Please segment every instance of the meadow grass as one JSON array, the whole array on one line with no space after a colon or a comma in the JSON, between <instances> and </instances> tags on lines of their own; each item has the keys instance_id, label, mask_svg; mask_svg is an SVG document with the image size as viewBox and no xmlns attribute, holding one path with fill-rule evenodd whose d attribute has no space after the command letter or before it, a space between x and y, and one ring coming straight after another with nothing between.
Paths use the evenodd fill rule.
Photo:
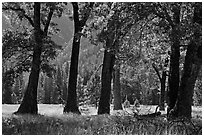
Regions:
<instances>
[{"instance_id":1,"label":"meadow grass","mask_svg":"<svg viewBox=\"0 0 204 137\"><path fill-rule=\"evenodd\" d=\"M91 116L79 115L71 113L57 116L33 115L28 114L24 115L16 115L4 116L2 119L2 134L5 135L135 135L133 134L142 135L168 135L172 134L181 135L193 135L202 134L202 119L193 119L190 121L167 121L163 116L155 118L143 119L138 119L131 116L95 115Z\"/></svg>"}]
</instances>

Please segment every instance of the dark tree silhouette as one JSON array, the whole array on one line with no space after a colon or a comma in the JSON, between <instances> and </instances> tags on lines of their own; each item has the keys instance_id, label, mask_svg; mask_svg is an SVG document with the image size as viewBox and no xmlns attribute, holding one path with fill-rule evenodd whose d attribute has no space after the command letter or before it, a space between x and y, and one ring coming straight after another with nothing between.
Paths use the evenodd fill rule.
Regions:
<instances>
[{"instance_id":1,"label":"dark tree silhouette","mask_svg":"<svg viewBox=\"0 0 204 137\"><path fill-rule=\"evenodd\" d=\"M34 37L35 43L33 49L33 57L31 69L31 73L30 74L28 83L27 88L25 92L23 100L20 106L16 112L14 112L15 114L22 113L27 113L36 114L38 113L37 100L37 90L39 77L41 61L42 45L42 40L47 34L48 29L54 9L50 8L50 12L47 19L46 25L44 29L44 31L42 31L40 21L41 14L40 16L41 3L37 2L35 2L34 5L34 16L33 18L34 22L30 17L29 20L32 26L33 24L34 30Z\"/></svg>"},{"instance_id":2,"label":"dark tree silhouette","mask_svg":"<svg viewBox=\"0 0 204 137\"><path fill-rule=\"evenodd\" d=\"M180 34L179 30L180 14L180 6L178 5L173 8L173 20L171 21L170 22L172 29L170 36L170 39L172 43L171 47L170 60L169 76L168 83L169 81L168 99L168 107L167 114L168 114L170 110L174 108L177 99L179 87L180 80L179 73L179 68L180 50Z\"/></svg>"},{"instance_id":3,"label":"dark tree silhouette","mask_svg":"<svg viewBox=\"0 0 204 137\"><path fill-rule=\"evenodd\" d=\"M193 98L193 93L196 80L201 68L202 64L202 34L201 30L202 22L202 3L195 3L194 8L194 17L193 22L195 26L193 38L189 45L188 45L186 54L185 59L184 65L184 69L180 84L179 92L177 101L173 110L171 114L171 116L178 117L184 117L191 118Z\"/></svg>"},{"instance_id":4,"label":"dark tree silhouette","mask_svg":"<svg viewBox=\"0 0 204 137\"><path fill-rule=\"evenodd\" d=\"M110 114L110 100L111 88L111 84L113 68L115 57L114 53L109 50L110 51L106 50L105 49L104 56L102 71L102 76L101 83L102 83L100 99L99 103L98 114ZM107 44L109 44L109 41L107 41Z\"/></svg>"},{"instance_id":5,"label":"dark tree silhouette","mask_svg":"<svg viewBox=\"0 0 204 137\"><path fill-rule=\"evenodd\" d=\"M80 46L81 32L88 18L94 3L90 3L87 10L85 15L80 19L78 3L77 2L73 2L72 4L73 8L74 27L74 35L72 47L72 51L70 68L69 77L68 91L66 104L64 108L64 113L71 112L75 113L80 114L77 103L77 97L76 88L77 84L78 66L79 52Z\"/></svg>"}]
</instances>

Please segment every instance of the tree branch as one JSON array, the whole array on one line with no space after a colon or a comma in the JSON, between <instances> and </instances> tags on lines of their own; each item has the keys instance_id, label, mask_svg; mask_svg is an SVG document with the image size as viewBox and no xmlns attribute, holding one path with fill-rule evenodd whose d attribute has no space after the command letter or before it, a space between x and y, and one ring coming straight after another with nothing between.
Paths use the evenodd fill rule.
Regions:
<instances>
[{"instance_id":1,"label":"tree branch","mask_svg":"<svg viewBox=\"0 0 204 137\"><path fill-rule=\"evenodd\" d=\"M31 16L30 18L26 13L25 15L25 10L20 8L6 7L2 7L2 10L8 10L17 11L15 12L19 11L23 13L23 17L25 17L29 22L32 26L33 28L34 26L34 24L32 18L31 20Z\"/></svg>"},{"instance_id":2,"label":"tree branch","mask_svg":"<svg viewBox=\"0 0 204 137\"><path fill-rule=\"evenodd\" d=\"M50 23L54 10L53 5L50 9L50 11L47 18L46 25L45 23L44 33L47 35L48 30Z\"/></svg>"},{"instance_id":3,"label":"tree branch","mask_svg":"<svg viewBox=\"0 0 204 137\"><path fill-rule=\"evenodd\" d=\"M75 24L76 24L78 25L76 26L77 25L74 26L76 30L76 27L81 28L81 26L77 24L81 24L80 23L79 19L79 15L78 10L79 10L78 3L76 2L72 2L73 10L73 14L74 18L73 16Z\"/></svg>"},{"instance_id":4,"label":"tree branch","mask_svg":"<svg viewBox=\"0 0 204 137\"><path fill-rule=\"evenodd\" d=\"M160 82L162 79L160 75L159 71L155 64L153 62L152 66L156 72L158 77L159 77Z\"/></svg>"},{"instance_id":5,"label":"tree branch","mask_svg":"<svg viewBox=\"0 0 204 137\"><path fill-rule=\"evenodd\" d=\"M174 25L172 20L171 19L171 18L168 13L166 9L167 8L162 7L161 4L154 4L155 8L154 9L155 13L154 11L155 15L156 15L161 18L165 19L169 22L170 26L173 26ZM160 12L159 13L157 9L155 9L159 6L164 12L165 13ZM165 16L166 16L166 17L165 18Z\"/></svg>"},{"instance_id":6,"label":"tree branch","mask_svg":"<svg viewBox=\"0 0 204 137\"><path fill-rule=\"evenodd\" d=\"M25 58L25 59L20 62L17 62L15 66L12 68L17 69L18 69L18 67L23 65L31 56L32 58L32 55L30 54L26 57Z\"/></svg>"},{"instance_id":7,"label":"tree branch","mask_svg":"<svg viewBox=\"0 0 204 137\"><path fill-rule=\"evenodd\" d=\"M80 22L80 25L83 27L88 19L89 16L94 4L94 2L90 2L90 4L88 8L88 10L85 14L85 15Z\"/></svg>"}]
</instances>

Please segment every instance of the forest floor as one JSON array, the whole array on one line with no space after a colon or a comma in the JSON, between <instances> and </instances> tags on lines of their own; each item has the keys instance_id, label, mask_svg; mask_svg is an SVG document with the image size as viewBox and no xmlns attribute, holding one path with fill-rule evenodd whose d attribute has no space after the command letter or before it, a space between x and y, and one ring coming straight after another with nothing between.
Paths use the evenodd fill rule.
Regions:
<instances>
[{"instance_id":1,"label":"forest floor","mask_svg":"<svg viewBox=\"0 0 204 137\"><path fill-rule=\"evenodd\" d=\"M192 107L193 109L192 115L193 117L191 121L175 120L177 121L167 121L165 116L166 112L161 110L162 115L154 118L150 118L140 119L133 117L133 111L138 113L139 115L143 114L147 114L155 112L156 106L152 106L142 105L136 108L132 106L123 110L117 111L113 111L112 105L110 115L97 115L97 109L92 106L87 106L79 107L82 115L70 114L63 114L63 105L57 105L39 104L38 107L39 111L39 115L13 115L12 113L18 109L19 105L11 105L3 104L2 107L2 134L19 134L30 134L28 135L37 134L75 134L87 134L91 135L100 134L135 134L143 134L153 135L164 134L162 135L171 134L202 134L202 107Z\"/></svg>"}]
</instances>

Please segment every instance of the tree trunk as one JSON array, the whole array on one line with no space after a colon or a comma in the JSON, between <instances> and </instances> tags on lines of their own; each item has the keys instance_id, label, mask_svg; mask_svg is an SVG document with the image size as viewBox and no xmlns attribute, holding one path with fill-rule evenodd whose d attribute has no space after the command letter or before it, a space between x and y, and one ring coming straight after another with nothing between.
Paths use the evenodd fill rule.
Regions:
<instances>
[{"instance_id":1,"label":"tree trunk","mask_svg":"<svg viewBox=\"0 0 204 137\"><path fill-rule=\"evenodd\" d=\"M192 109L193 97L193 93L196 80L200 70L202 66L202 32L199 30L201 30L202 22L202 3L196 3L194 9L194 16L193 20L197 28L194 31L194 38L190 44L188 45L186 54L185 59L184 66L184 70L183 75L181 81L178 97L177 102L174 108L174 111L173 116L175 116L191 118ZM196 24L197 22L199 25L199 26Z\"/></svg>"},{"instance_id":2,"label":"tree trunk","mask_svg":"<svg viewBox=\"0 0 204 137\"><path fill-rule=\"evenodd\" d=\"M176 104L174 108L174 113L172 113L172 116L176 117L180 116L184 117L191 118L192 107L191 109L191 107L193 102L192 97L193 99L193 93L196 80L198 75L201 68L201 63L197 63L195 57L196 55L197 57L197 52L198 46L194 43L189 44L187 50L186 54L184 68L184 72L181 81L178 97Z\"/></svg>"},{"instance_id":3,"label":"tree trunk","mask_svg":"<svg viewBox=\"0 0 204 137\"><path fill-rule=\"evenodd\" d=\"M177 99L179 87L180 78L179 75L179 67L180 49L180 24L180 6L175 6L173 9L173 17L172 22L174 23L171 23L172 30L170 35L170 39L172 43L171 47L170 62L169 76L168 83L169 81L168 99L168 104L167 115L168 115L170 110L174 108Z\"/></svg>"},{"instance_id":4,"label":"tree trunk","mask_svg":"<svg viewBox=\"0 0 204 137\"><path fill-rule=\"evenodd\" d=\"M69 76L68 92L66 104L64 108L64 113L72 112L75 113L80 114L80 112L78 108L77 101L77 97L76 88L77 84L78 66L79 51L80 47L80 40L81 36L79 34L82 29L81 25L80 24L78 12L78 4L76 3L72 3L74 12L74 36L72 48L71 62Z\"/></svg>"},{"instance_id":5,"label":"tree trunk","mask_svg":"<svg viewBox=\"0 0 204 137\"><path fill-rule=\"evenodd\" d=\"M166 69L168 65L168 63L169 61L168 56L165 60L165 61L163 68L161 77L158 69L155 65L156 64L152 64L152 66L156 72L157 75L160 81L161 89L160 89L161 91L159 104L160 108L160 110L165 110L165 103L166 97L165 99L166 95L166 89L165 91L166 87L166 78L167 74L166 73Z\"/></svg>"},{"instance_id":6,"label":"tree trunk","mask_svg":"<svg viewBox=\"0 0 204 137\"><path fill-rule=\"evenodd\" d=\"M51 82L50 78L48 77L45 78L44 89L45 92L44 101L45 104L50 104L51 102L51 92L53 91L50 90Z\"/></svg>"},{"instance_id":7,"label":"tree trunk","mask_svg":"<svg viewBox=\"0 0 204 137\"><path fill-rule=\"evenodd\" d=\"M11 75L12 70L7 70L5 73L3 70L2 83L2 87L3 85L2 90L2 103L5 104L10 104L14 103L12 101L12 87L13 83L12 80L13 82L13 77Z\"/></svg>"},{"instance_id":8,"label":"tree trunk","mask_svg":"<svg viewBox=\"0 0 204 137\"><path fill-rule=\"evenodd\" d=\"M66 102L67 95L68 87L67 79L69 75L68 70L69 72L69 63L66 63L65 69L63 75L63 87L62 85L63 89L62 88L63 92L63 104L67 103Z\"/></svg>"},{"instance_id":9,"label":"tree trunk","mask_svg":"<svg viewBox=\"0 0 204 137\"><path fill-rule=\"evenodd\" d=\"M166 80L167 74L166 69L168 66L169 60L168 56L165 60L164 67L163 65L163 70L161 80L161 92L160 101L161 105L160 103L160 108L161 110L165 110L165 106L166 96Z\"/></svg>"},{"instance_id":10,"label":"tree trunk","mask_svg":"<svg viewBox=\"0 0 204 137\"><path fill-rule=\"evenodd\" d=\"M36 46L34 49L33 58L32 64L31 73L29 77L29 80L27 88L25 92L25 94L22 103L19 108L17 112L15 113L26 113L37 114L38 111L37 106L37 91L38 83L40 68L40 60L41 52L41 48Z\"/></svg>"},{"instance_id":11,"label":"tree trunk","mask_svg":"<svg viewBox=\"0 0 204 137\"><path fill-rule=\"evenodd\" d=\"M160 110L165 110L165 94L166 80L166 72L167 71L163 70L162 75L161 82L160 80L161 85L161 89L160 102Z\"/></svg>"},{"instance_id":12,"label":"tree trunk","mask_svg":"<svg viewBox=\"0 0 204 137\"><path fill-rule=\"evenodd\" d=\"M170 63L169 80L169 86L168 97L169 101L167 113L168 115L168 113L175 105L177 99L179 87L179 80L180 82L179 73L179 60L180 54L179 41L176 42L175 41L171 47Z\"/></svg>"},{"instance_id":13,"label":"tree trunk","mask_svg":"<svg viewBox=\"0 0 204 137\"><path fill-rule=\"evenodd\" d=\"M34 32L35 42L33 56L31 71L31 73L29 77L29 80L27 88L22 102L19 108L15 114L22 113L38 114L37 99L37 91L40 68L41 60L40 58L41 56L42 34L43 35L41 30L40 27L40 3L35 3L34 6L34 30L35 28Z\"/></svg>"},{"instance_id":14,"label":"tree trunk","mask_svg":"<svg viewBox=\"0 0 204 137\"><path fill-rule=\"evenodd\" d=\"M77 83L78 67L79 47L80 49L80 40L74 36L73 44L72 49L71 63L70 68L69 77L68 92L66 105L64 109L64 112L71 112L80 114L77 103L77 96L76 89Z\"/></svg>"},{"instance_id":15,"label":"tree trunk","mask_svg":"<svg viewBox=\"0 0 204 137\"><path fill-rule=\"evenodd\" d=\"M62 95L63 99L63 104L67 103L66 102L67 94L68 89L67 82L63 82L63 90L62 88L63 92L63 97Z\"/></svg>"},{"instance_id":16,"label":"tree trunk","mask_svg":"<svg viewBox=\"0 0 204 137\"><path fill-rule=\"evenodd\" d=\"M114 108L112 109L117 110L122 110L121 95L120 80L120 65L117 65L113 72L113 98L114 98L113 102Z\"/></svg>"},{"instance_id":17,"label":"tree trunk","mask_svg":"<svg viewBox=\"0 0 204 137\"><path fill-rule=\"evenodd\" d=\"M80 42L81 34L80 34L88 18L94 3L90 3L89 7L88 8L87 12L84 16L80 17L83 19L79 20L79 10L78 3L76 2L72 2L73 9L74 23L74 36L72 48L71 62L69 76L69 81L67 99L66 104L64 108L64 112L67 113L67 112L71 112L75 113L80 114L80 112L78 108L77 101L77 97L76 88L77 84L78 66L78 60L79 56Z\"/></svg>"},{"instance_id":18,"label":"tree trunk","mask_svg":"<svg viewBox=\"0 0 204 137\"><path fill-rule=\"evenodd\" d=\"M113 73L114 58L115 58L113 53L109 51L108 53L107 48L104 53L103 65L102 70L102 81L101 81L102 83L100 99L99 103L98 114L110 114L110 101L111 87L112 71Z\"/></svg>"}]
</instances>

